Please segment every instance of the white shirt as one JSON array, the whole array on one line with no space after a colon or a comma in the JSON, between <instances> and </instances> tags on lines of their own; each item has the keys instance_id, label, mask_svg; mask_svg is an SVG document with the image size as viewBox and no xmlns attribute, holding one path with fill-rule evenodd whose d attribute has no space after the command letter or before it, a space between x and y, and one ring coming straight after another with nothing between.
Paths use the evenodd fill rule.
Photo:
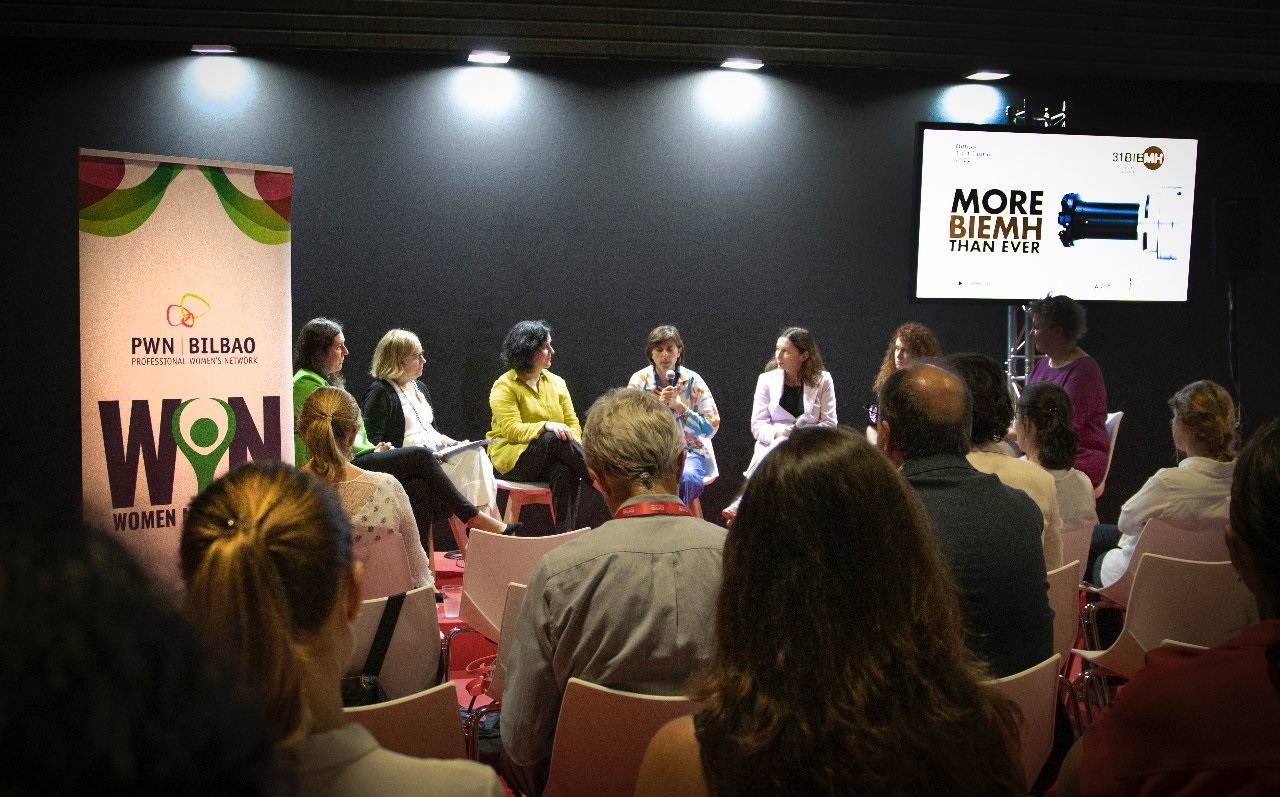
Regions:
<instances>
[{"instance_id":1,"label":"white shirt","mask_svg":"<svg viewBox=\"0 0 1280 797\"><path fill-rule=\"evenodd\" d=\"M1016 458L1008 454L1009 447L996 442L976 444L966 458L976 470L996 475L1004 485L1023 491L1029 495L1040 510L1043 517L1042 544L1047 571L1062 565L1062 542L1061 535L1063 524L1060 514L1055 480L1049 472L1033 462Z\"/></svg>"},{"instance_id":2,"label":"white shirt","mask_svg":"<svg viewBox=\"0 0 1280 797\"><path fill-rule=\"evenodd\" d=\"M1060 470L1048 469L1049 473L1053 475L1057 490L1058 505L1064 530L1072 530L1087 527L1091 528L1099 523L1096 508L1096 503L1093 493L1093 487L1086 474L1074 468Z\"/></svg>"},{"instance_id":3,"label":"white shirt","mask_svg":"<svg viewBox=\"0 0 1280 797\"><path fill-rule=\"evenodd\" d=\"M1126 570L1130 562L1134 546L1147 520L1156 517L1173 521L1227 520L1230 491L1236 461L1222 462L1203 457L1187 457L1175 468L1165 468L1158 471L1122 506L1118 525L1122 534L1118 547L1105 553L1100 569L1102 587L1114 583Z\"/></svg>"}]
</instances>

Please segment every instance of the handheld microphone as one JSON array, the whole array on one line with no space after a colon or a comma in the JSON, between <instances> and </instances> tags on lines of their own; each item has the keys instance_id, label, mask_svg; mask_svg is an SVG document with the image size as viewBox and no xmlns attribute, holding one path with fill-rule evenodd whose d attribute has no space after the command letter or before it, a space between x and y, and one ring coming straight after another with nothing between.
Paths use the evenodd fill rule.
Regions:
<instances>
[{"instance_id":1,"label":"handheld microphone","mask_svg":"<svg viewBox=\"0 0 1280 797\"><path fill-rule=\"evenodd\" d=\"M668 369L665 374L665 379L668 386L674 386L676 379L676 374L674 370Z\"/></svg>"}]
</instances>

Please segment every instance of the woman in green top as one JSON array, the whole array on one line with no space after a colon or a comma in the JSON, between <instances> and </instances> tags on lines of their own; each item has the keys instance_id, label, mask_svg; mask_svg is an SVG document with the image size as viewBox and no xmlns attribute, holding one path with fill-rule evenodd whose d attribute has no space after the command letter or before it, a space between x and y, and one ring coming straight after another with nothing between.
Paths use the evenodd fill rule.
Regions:
<instances>
[{"instance_id":1,"label":"woman in green top","mask_svg":"<svg viewBox=\"0 0 1280 797\"><path fill-rule=\"evenodd\" d=\"M429 529L433 520L455 515L469 527L497 533L512 533L520 524L505 524L500 520L480 511L460 493L442 470L439 462L429 450L419 446L397 448L386 442L374 446L368 442L361 426L353 446L354 462L362 469L392 474L398 479L409 496L419 529ZM303 404L316 389L325 386L343 387L345 381L340 370L348 351L340 323L326 318L314 318L299 330L294 352L293 400L294 418L300 417ZM295 429L295 460L299 467L309 460L309 451Z\"/></svg>"}]
</instances>

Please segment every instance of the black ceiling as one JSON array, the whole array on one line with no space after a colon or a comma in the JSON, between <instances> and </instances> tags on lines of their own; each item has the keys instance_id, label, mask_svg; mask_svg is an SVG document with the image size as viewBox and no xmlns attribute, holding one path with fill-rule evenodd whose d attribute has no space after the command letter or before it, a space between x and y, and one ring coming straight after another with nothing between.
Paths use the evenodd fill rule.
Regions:
<instances>
[{"instance_id":1,"label":"black ceiling","mask_svg":"<svg viewBox=\"0 0 1280 797\"><path fill-rule=\"evenodd\" d=\"M1273 0L1166 0L1162 2L1052 2L997 0L842 2L835 0L759 0L749 3L684 0L631 0L627 2L447 2L443 0L302 0L252 3L209 0L140 0L114 3L37 0L30 2L0 2L0 37L169 42L184 48L195 42L232 43L245 52L281 48L450 53L485 47L509 50L514 57L581 57L718 63L726 55L756 56L771 64L797 64L960 73L983 65L1020 73L1153 79L1280 83L1280 4Z\"/></svg>"}]
</instances>

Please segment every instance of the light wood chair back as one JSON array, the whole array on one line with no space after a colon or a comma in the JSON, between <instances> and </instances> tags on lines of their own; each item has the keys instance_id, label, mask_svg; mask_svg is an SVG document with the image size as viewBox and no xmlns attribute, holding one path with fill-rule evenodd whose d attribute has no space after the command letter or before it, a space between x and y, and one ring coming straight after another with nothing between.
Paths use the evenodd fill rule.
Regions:
<instances>
[{"instance_id":1,"label":"light wood chair back","mask_svg":"<svg viewBox=\"0 0 1280 797\"><path fill-rule=\"evenodd\" d=\"M425 586L407 592L379 676L380 681L388 698L399 698L420 692L436 685L441 655L440 631L433 586ZM348 675L359 674L363 668L387 602L386 596L362 602L352 626L355 645L347 670Z\"/></svg>"},{"instance_id":2,"label":"light wood chair back","mask_svg":"<svg viewBox=\"0 0 1280 797\"><path fill-rule=\"evenodd\" d=\"M349 721L357 722L367 728L384 748L407 755L422 758L466 758L456 686L451 680L420 692L370 706L344 708L344 714Z\"/></svg>"},{"instance_id":3,"label":"light wood chair back","mask_svg":"<svg viewBox=\"0 0 1280 797\"><path fill-rule=\"evenodd\" d=\"M1017 704L1022 714L1019 730L1021 764L1026 778L1026 786L1029 791L1052 751L1057 698L1059 693L1058 682L1062 656L1057 653L1042 662L1022 672L985 682L992 688Z\"/></svg>"},{"instance_id":4,"label":"light wood chair back","mask_svg":"<svg viewBox=\"0 0 1280 797\"><path fill-rule=\"evenodd\" d=\"M601 795L630 795L634 793L636 782L647 745L658 730L668 721L696 711L696 703L684 697L646 695L599 686L574 677L569 679L559 714L544 797L597 797Z\"/></svg>"}]
</instances>

